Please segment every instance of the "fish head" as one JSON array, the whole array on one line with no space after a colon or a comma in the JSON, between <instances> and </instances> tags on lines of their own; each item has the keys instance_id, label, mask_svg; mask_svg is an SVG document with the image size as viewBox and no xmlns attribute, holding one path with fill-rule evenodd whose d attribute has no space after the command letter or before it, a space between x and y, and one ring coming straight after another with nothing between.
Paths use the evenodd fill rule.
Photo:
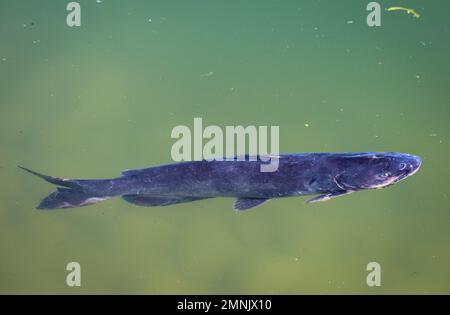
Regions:
<instances>
[{"instance_id":1,"label":"fish head","mask_svg":"<svg viewBox=\"0 0 450 315\"><path fill-rule=\"evenodd\" d=\"M421 165L421 158L415 155L392 152L384 152L380 153L373 153L345 158L339 163L338 172L334 178L337 185L341 188L347 190L377 189L386 187L394 184L416 173L419 169Z\"/></svg>"}]
</instances>

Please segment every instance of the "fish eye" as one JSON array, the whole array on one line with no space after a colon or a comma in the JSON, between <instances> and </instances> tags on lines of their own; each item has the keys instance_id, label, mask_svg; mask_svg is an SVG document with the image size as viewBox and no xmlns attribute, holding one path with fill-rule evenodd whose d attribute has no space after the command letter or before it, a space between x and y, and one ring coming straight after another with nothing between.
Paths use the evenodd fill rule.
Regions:
<instances>
[{"instance_id":1,"label":"fish eye","mask_svg":"<svg viewBox=\"0 0 450 315\"><path fill-rule=\"evenodd\" d=\"M404 164L403 162L399 164L399 170L404 170L406 167L407 166L405 162Z\"/></svg>"},{"instance_id":2,"label":"fish eye","mask_svg":"<svg viewBox=\"0 0 450 315\"><path fill-rule=\"evenodd\" d=\"M379 174L379 177L384 178L390 177L391 175L391 173L387 172Z\"/></svg>"}]
</instances>

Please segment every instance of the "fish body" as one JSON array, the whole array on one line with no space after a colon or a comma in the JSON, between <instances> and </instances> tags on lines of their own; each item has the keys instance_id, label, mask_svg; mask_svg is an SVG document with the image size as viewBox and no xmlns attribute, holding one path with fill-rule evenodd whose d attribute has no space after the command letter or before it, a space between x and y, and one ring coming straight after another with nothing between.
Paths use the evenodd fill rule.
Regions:
<instances>
[{"instance_id":1,"label":"fish body","mask_svg":"<svg viewBox=\"0 0 450 315\"><path fill-rule=\"evenodd\" d=\"M115 197L121 197L127 202L142 206L163 206L217 197L236 197L235 210L246 210L257 206L268 200L276 198L309 195L320 195L307 202L323 201L362 190L387 187L417 172L421 164L421 159L415 155L391 152L361 152L359 153L320 153L286 154L278 156L278 169L273 172L261 172L261 165L268 159L243 159L183 162L141 169L125 170L120 177L108 179L66 179L44 175L22 167L24 169L60 187L41 202L37 209L51 209L68 208L84 206Z\"/></svg>"}]
</instances>

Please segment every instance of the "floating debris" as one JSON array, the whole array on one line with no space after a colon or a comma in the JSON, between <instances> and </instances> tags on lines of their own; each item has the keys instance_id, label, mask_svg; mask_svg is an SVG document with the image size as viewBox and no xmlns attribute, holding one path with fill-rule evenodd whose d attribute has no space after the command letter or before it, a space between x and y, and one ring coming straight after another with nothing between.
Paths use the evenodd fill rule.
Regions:
<instances>
[{"instance_id":1,"label":"floating debris","mask_svg":"<svg viewBox=\"0 0 450 315\"><path fill-rule=\"evenodd\" d=\"M199 75L202 77L208 77L214 75L214 72L210 71L210 72Z\"/></svg>"},{"instance_id":2,"label":"floating debris","mask_svg":"<svg viewBox=\"0 0 450 315\"><path fill-rule=\"evenodd\" d=\"M410 14L414 17L416 18L420 18L420 14L413 9L399 6L400 7L391 7L386 9L386 11L404 11L408 14Z\"/></svg>"},{"instance_id":3,"label":"floating debris","mask_svg":"<svg viewBox=\"0 0 450 315\"><path fill-rule=\"evenodd\" d=\"M310 125L309 123L305 123L304 125L307 129Z\"/></svg>"}]
</instances>

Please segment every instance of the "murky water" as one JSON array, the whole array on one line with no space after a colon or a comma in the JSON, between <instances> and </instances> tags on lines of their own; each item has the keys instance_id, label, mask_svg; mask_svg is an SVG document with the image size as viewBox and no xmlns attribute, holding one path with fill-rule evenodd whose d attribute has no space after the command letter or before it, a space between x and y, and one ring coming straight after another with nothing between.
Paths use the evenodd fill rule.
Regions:
<instances>
[{"instance_id":1,"label":"murky water","mask_svg":"<svg viewBox=\"0 0 450 315\"><path fill-rule=\"evenodd\" d=\"M4 1L0 11L0 293L189 293L193 294L308 293L450 293L449 120L450 35L448 14L450 7L449 1L400 1L394 4L414 8L422 14L418 20L405 12L385 12L391 1L382 1L382 27L369 28L366 23L368 1L110 1L81 1L81 28L66 26L66 1ZM17 169L17 163L52 175L83 178L114 177L122 170L171 162L171 129L177 125L193 125L193 117L202 117L206 125L280 125L280 152L345 151L399 151L420 155L424 162L418 174L388 189L357 193L324 203L306 205L303 198L276 199L254 210L239 214L232 210L232 199L222 198L167 207L140 208L115 199L85 208L48 212L33 209L54 187ZM72 261L81 263L82 287L72 289L66 285L66 264ZM382 268L382 287L368 287L366 265L375 260Z\"/></svg>"}]
</instances>

